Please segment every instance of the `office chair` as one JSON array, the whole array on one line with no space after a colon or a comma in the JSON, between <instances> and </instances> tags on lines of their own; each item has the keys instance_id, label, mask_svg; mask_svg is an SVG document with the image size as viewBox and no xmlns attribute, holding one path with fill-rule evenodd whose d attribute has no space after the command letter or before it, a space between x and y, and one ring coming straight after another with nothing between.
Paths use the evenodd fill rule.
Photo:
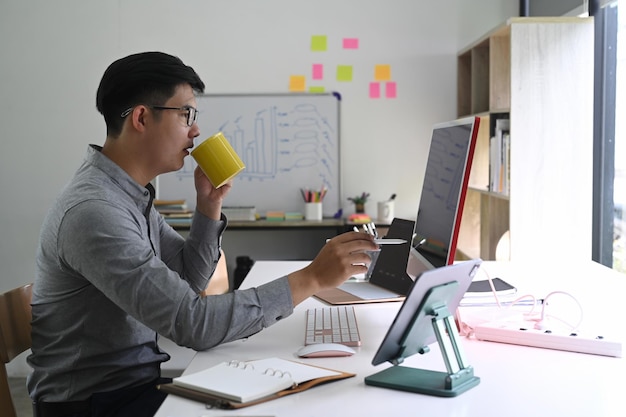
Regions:
<instances>
[{"instance_id":1,"label":"office chair","mask_svg":"<svg viewBox=\"0 0 626 417\"><path fill-rule=\"evenodd\" d=\"M17 417L14 405L9 388L8 378L6 368L6 364L31 347L31 308L32 284L28 284L4 293L0 295L0 359L2 359L2 365L0 368L0 415L7 417Z\"/></svg>"},{"instance_id":2,"label":"office chair","mask_svg":"<svg viewBox=\"0 0 626 417\"><path fill-rule=\"evenodd\" d=\"M213 275L206 289L200 293L202 296L222 294L230 291L231 285L229 280L228 273L226 258L224 251L220 249L221 256L219 260Z\"/></svg>"}]
</instances>

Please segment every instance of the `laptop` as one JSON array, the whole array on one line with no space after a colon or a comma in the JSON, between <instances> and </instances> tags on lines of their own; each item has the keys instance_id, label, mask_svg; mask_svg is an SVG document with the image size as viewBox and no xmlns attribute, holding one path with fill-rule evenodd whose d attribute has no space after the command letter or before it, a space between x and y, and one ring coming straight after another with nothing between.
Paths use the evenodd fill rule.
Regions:
<instances>
[{"instance_id":1,"label":"laptop","mask_svg":"<svg viewBox=\"0 0 626 417\"><path fill-rule=\"evenodd\" d=\"M458 235L480 119L475 116L448 122L436 124L433 128L429 152L417 215L415 222L402 219L393 220L386 237L405 239L408 243L399 245L381 245L381 251L376 262L371 268L371 275L367 281L349 280L339 287L318 292L315 297L331 305L336 305L399 301L403 300L417 278L422 272L454 263Z\"/></svg>"}]
</instances>

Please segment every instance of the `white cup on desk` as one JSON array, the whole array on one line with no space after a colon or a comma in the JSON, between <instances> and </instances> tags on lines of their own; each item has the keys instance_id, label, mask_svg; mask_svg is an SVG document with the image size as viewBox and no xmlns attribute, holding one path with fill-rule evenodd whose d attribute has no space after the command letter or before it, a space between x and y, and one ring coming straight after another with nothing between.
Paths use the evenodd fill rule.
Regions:
<instances>
[{"instance_id":1,"label":"white cup on desk","mask_svg":"<svg viewBox=\"0 0 626 417\"><path fill-rule=\"evenodd\" d=\"M320 221L322 220L322 202L306 202L305 205L305 211L304 216L305 220L309 220Z\"/></svg>"},{"instance_id":2,"label":"white cup on desk","mask_svg":"<svg viewBox=\"0 0 626 417\"><path fill-rule=\"evenodd\" d=\"M394 209L395 207L394 200L389 200L385 201L381 201L377 203L377 220L382 223L390 224L394 217Z\"/></svg>"}]
</instances>

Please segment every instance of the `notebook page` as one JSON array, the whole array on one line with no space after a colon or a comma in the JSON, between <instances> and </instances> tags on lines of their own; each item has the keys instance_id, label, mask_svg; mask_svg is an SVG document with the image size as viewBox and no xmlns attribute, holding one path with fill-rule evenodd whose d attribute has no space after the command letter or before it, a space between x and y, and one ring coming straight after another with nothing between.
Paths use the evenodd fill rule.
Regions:
<instances>
[{"instance_id":1,"label":"notebook page","mask_svg":"<svg viewBox=\"0 0 626 417\"><path fill-rule=\"evenodd\" d=\"M245 362L248 364L252 364L257 369L270 369L290 374L292 380L298 384L311 380L323 377L339 375L341 373L333 371L279 358L269 358L260 360Z\"/></svg>"},{"instance_id":2,"label":"notebook page","mask_svg":"<svg viewBox=\"0 0 626 417\"><path fill-rule=\"evenodd\" d=\"M294 386L294 380L283 372L266 372L266 368L251 366L241 366L244 364L235 364L224 362L218 365L196 373L179 377L173 379L173 383L180 386L201 391L235 401L244 403L268 396L284 389Z\"/></svg>"}]
</instances>

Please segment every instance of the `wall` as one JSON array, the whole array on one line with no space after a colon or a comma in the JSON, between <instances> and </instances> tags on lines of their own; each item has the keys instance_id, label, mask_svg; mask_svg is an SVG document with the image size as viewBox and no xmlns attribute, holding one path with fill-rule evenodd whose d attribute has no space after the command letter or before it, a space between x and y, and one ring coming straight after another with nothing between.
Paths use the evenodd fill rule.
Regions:
<instances>
[{"instance_id":1,"label":"wall","mask_svg":"<svg viewBox=\"0 0 626 417\"><path fill-rule=\"evenodd\" d=\"M95 92L103 71L112 61L127 54L147 50L161 50L178 56L198 71L211 93L287 92L289 76L296 74L310 75L311 63L322 62L328 70L322 86L342 93L342 198L347 212L353 210L346 197L368 190L374 199L367 209L375 215L375 202L397 193L396 217L415 218L432 124L456 117L456 51L518 12L517 0L443 1L407 0L320 0L313 2L286 0L137 0L100 1L66 0L2 0L0 18L0 138L3 147L0 157L0 189L3 199L0 209L0 292L33 280L34 260L40 224L49 206L80 163L89 143L104 143L105 124L95 109ZM370 99L368 87L376 64L390 64L392 80L397 83L397 99ZM330 68L342 64L354 66L352 82L336 82ZM330 45L327 53L312 53L309 47L311 35L326 34ZM337 46L343 37L359 38L359 50L345 51ZM9 372L23 372L25 366L18 364L10 366Z\"/></svg>"}]
</instances>

